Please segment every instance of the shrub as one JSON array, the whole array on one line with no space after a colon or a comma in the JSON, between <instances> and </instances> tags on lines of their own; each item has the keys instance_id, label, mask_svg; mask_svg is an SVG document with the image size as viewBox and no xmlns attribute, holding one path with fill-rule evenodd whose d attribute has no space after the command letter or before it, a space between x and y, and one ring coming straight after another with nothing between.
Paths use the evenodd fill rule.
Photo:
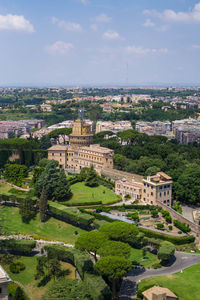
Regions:
<instances>
[{"instance_id":1,"label":"shrub","mask_svg":"<svg viewBox=\"0 0 200 300\"><path fill-rule=\"evenodd\" d=\"M143 228L139 228L140 232L144 233L145 236L149 238L153 238L157 239L164 240L168 241L176 245L180 245L187 244L194 242L195 238L194 236L176 237L165 234L163 234L151 231Z\"/></svg>"},{"instance_id":2,"label":"shrub","mask_svg":"<svg viewBox=\"0 0 200 300\"><path fill-rule=\"evenodd\" d=\"M164 229L164 224L160 224L162 223L158 224L157 225L157 229L161 230Z\"/></svg>"},{"instance_id":3,"label":"shrub","mask_svg":"<svg viewBox=\"0 0 200 300\"><path fill-rule=\"evenodd\" d=\"M165 218L166 222L168 223L172 223L172 217L170 215L166 215Z\"/></svg>"},{"instance_id":4,"label":"shrub","mask_svg":"<svg viewBox=\"0 0 200 300\"><path fill-rule=\"evenodd\" d=\"M177 220L174 220L174 226L175 226L182 231L186 233L190 232L191 230L189 226L190 225L188 225Z\"/></svg>"},{"instance_id":5,"label":"shrub","mask_svg":"<svg viewBox=\"0 0 200 300\"><path fill-rule=\"evenodd\" d=\"M169 230L172 230L174 228L172 227L174 226L170 225L168 226Z\"/></svg>"},{"instance_id":6,"label":"shrub","mask_svg":"<svg viewBox=\"0 0 200 300\"><path fill-rule=\"evenodd\" d=\"M0 250L3 251L19 252L25 254L30 254L35 246L36 246L36 242L32 240L18 240L11 239L7 240L0 240Z\"/></svg>"},{"instance_id":7,"label":"shrub","mask_svg":"<svg viewBox=\"0 0 200 300\"><path fill-rule=\"evenodd\" d=\"M151 214L153 218L157 218L158 216L158 211L154 209L154 210L151 211Z\"/></svg>"},{"instance_id":8,"label":"shrub","mask_svg":"<svg viewBox=\"0 0 200 300\"><path fill-rule=\"evenodd\" d=\"M158 251L158 258L161 260L166 263L166 262L170 262L172 258L174 255L175 250L175 246L172 243L165 241L163 242L162 242L160 247Z\"/></svg>"},{"instance_id":9,"label":"shrub","mask_svg":"<svg viewBox=\"0 0 200 300\"><path fill-rule=\"evenodd\" d=\"M93 300L100 300L111 299L111 292L110 290L103 279L101 278L103 277L93 274L89 273L85 273L84 280L84 282L87 286L91 295Z\"/></svg>"},{"instance_id":10,"label":"shrub","mask_svg":"<svg viewBox=\"0 0 200 300\"><path fill-rule=\"evenodd\" d=\"M26 267L24 263L19 261L14 261L16 262L12 262L9 266L11 272L16 274L20 273L20 271L24 270Z\"/></svg>"},{"instance_id":11,"label":"shrub","mask_svg":"<svg viewBox=\"0 0 200 300\"><path fill-rule=\"evenodd\" d=\"M154 263L152 266L153 269L158 269L162 267L163 266L159 263Z\"/></svg>"}]
</instances>

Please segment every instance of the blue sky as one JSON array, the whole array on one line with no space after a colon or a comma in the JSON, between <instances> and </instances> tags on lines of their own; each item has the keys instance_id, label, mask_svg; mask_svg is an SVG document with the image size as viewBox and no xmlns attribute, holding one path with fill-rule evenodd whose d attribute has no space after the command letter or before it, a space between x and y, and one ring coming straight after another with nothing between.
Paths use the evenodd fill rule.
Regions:
<instances>
[{"instance_id":1,"label":"blue sky","mask_svg":"<svg viewBox=\"0 0 200 300\"><path fill-rule=\"evenodd\" d=\"M200 84L200 0L111 0L0 0L0 86L11 85L113 85L194 84Z\"/></svg>"}]
</instances>

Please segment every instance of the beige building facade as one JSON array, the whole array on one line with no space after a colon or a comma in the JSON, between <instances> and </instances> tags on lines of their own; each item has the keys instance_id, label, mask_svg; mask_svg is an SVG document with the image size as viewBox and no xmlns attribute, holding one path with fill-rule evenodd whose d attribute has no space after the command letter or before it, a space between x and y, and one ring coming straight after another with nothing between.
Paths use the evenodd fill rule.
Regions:
<instances>
[{"instance_id":1,"label":"beige building facade","mask_svg":"<svg viewBox=\"0 0 200 300\"><path fill-rule=\"evenodd\" d=\"M154 205L158 205L158 202L161 202L170 207L172 203L172 179L168 175L163 172L159 172L155 175L145 178L136 176L134 179L134 174L132 179L128 178L124 178L116 181L115 184L115 193L122 196L123 198L127 195L129 195L133 201L136 200L141 200L147 204Z\"/></svg>"},{"instance_id":2,"label":"beige building facade","mask_svg":"<svg viewBox=\"0 0 200 300\"><path fill-rule=\"evenodd\" d=\"M179 298L172 292L167 288L159 287L160 286L155 286L147 290L142 293L143 297L143 300L175 300Z\"/></svg>"}]
</instances>

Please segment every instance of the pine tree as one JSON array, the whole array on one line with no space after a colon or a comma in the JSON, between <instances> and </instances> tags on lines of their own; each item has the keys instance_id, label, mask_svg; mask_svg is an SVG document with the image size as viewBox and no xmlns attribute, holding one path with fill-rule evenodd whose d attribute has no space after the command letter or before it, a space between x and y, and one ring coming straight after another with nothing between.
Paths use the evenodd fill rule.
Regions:
<instances>
[{"instance_id":1,"label":"pine tree","mask_svg":"<svg viewBox=\"0 0 200 300\"><path fill-rule=\"evenodd\" d=\"M87 174L85 185L91 187L97 187L99 185L98 180L98 176L96 172L93 167L93 165L89 170Z\"/></svg>"},{"instance_id":2,"label":"pine tree","mask_svg":"<svg viewBox=\"0 0 200 300\"><path fill-rule=\"evenodd\" d=\"M21 288L19 287L17 287L15 294L13 298L13 300L25 300L25 297L23 292Z\"/></svg>"},{"instance_id":3,"label":"pine tree","mask_svg":"<svg viewBox=\"0 0 200 300\"><path fill-rule=\"evenodd\" d=\"M46 218L46 214L48 201L45 189L43 186L42 192L40 197L39 210L40 214L40 218L41 222L44 222Z\"/></svg>"},{"instance_id":4,"label":"pine tree","mask_svg":"<svg viewBox=\"0 0 200 300\"><path fill-rule=\"evenodd\" d=\"M64 170L62 169L60 172L58 181L57 186L54 192L54 196L57 201L63 201L68 200L71 196L72 195L70 185L66 177Z\"/></svg>"}]
</instances>

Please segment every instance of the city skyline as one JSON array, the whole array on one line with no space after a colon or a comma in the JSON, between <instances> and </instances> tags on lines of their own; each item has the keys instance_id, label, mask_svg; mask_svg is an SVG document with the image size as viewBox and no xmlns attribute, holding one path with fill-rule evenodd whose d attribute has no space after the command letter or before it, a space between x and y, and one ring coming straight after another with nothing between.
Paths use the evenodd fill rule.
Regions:
<instances>
[{"instance_id":1,"label":"city skyline","mask_svg":"<svg viewBox=\"0 0 200 300\"><path fill-rule=\"evenodd\" d=\"M6 0L2 0L0 6L1 70L0 75L0 86L49 86L53 85L66 86L83 85L87 86L112 85L120 86L177 85L199 85L200 67L199 69L200 42L198 36L198 32L200 28L200 2L191 0L170 0L165 3L155 0L150 3L146 0L139 1L119 0L56 0L32 1L28 3L24 0L11 0L8 4Z\"/></svg>"}]
</instances>

